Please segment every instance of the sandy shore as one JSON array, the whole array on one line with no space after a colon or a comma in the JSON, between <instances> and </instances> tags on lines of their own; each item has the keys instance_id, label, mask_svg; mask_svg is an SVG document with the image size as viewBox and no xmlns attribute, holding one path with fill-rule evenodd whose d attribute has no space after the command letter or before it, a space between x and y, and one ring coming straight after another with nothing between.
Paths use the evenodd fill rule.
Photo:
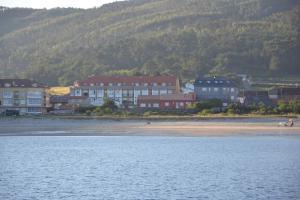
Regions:
<instances>
[{"instance_id":1,"label":"sandy shore","mask_svg":"<svg viewBox=\"0 0 300 200\"><path fill-rule=\"evenodd\" d=\"M208 136L253 135L300 135L300 127L298 122L295 127L278 127L278 122L284 119L262 119L240 120L220 120L196 121L154 121L150 122L141 120L135 121L114 121L92 120L78 120L42 119L18 119L16 120L0 120L0 136L21 136L25 135L46 136L129 136L133 135L142 136L152 135L157 136L165 135L184 136Z\"/></svg>"},{"instance_id":2,"label":"sandy shore","mask_svg":"<svg viewBox=\"0 0 300 200\"><path fill-rule=\"evenodd\" d=\"M155 124L150 124L146 126L140 126L135 128L148 132L155 132L176 133L180 133L190 135L226 135L241 134L264 135L288 134L300 135L300 127L279 127L273 124L264 124L266 125L258 124L248 124L236 125L229 123L227 124L221 123L219 124L198 124L200 125L192 124L177 124L173 125Z\"/></svg>"}]
</instances>

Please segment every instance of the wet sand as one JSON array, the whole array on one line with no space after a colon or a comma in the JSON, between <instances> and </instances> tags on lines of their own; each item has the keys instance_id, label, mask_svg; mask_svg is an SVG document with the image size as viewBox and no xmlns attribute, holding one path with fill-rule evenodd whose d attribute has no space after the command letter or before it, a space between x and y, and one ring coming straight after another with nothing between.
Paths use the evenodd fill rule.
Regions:
<instances>
[{"instance_id":1,"label":"wet sand","mask_svg":"<svg viewBox=\"0 0 300 200\"><path fill-rule=\"evenodd\" d=\"M45 119L16 119L14 120L0 120L0 136L129 136L133 135L142 136L162 136L166 135L179 136L219 136L242 135L300 135L300 127L298 122L294 127L278 127L278 122L283 121L283 119L266 119L236 120L219 120L197 121L152 121L150 122L141 120L131 121L114 121L92 120L65 120L57 119L53 120Z\"/></svg>"},{"instance_id":2,"label":"wet sand","mask_svg":"<svg viewBox=\"0 0 300 200\"><path fill-rule=\"evenodd\" d=\"M185 134L198 136L217 135L225 136L226 135L248 134L255 135L276 135L287 134L300 135L300 127L280 127L274 124L272 125L268 124L262 125L264 124L259 124L251 123L253 124L235 125L230 123L226 124L222 123L217 123L215 124L185 124L187 125L181 124L176 125L151 124L147 126L142 126L138 128L144 131L151 132L160 132L181 133Z\"/></svg>"}]
</instances>

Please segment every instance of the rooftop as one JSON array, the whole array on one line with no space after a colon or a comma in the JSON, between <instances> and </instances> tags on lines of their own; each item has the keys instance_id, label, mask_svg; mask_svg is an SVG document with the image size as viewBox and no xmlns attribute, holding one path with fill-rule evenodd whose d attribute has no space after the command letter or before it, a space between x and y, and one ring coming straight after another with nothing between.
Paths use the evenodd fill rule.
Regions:
<instances>
[{"instance_id":1,"label":"rooftop","mask_svg":"<svg viewBox=\"0 0 300 200\"><path fill-rule=\"evenodd\" d=\"M26 88L43 88L47 87L45 85L35 81L27 79L0 79L0 87L5 88L11 87Z\"/></svg>"},{"instance_id":2,"label":"rooftop","mask_svg":"<svg viewBox=\"0 0 300 200\"><path fill-rule=\"evenodd\" d=\"M213 76L215 77L205 77L199 78L195 80L194 85L200 87L236 87L236 86L235 82L231 80L224 77L219 77Z\"/></svg>"},{"instance_id":3,"label":"rooftop","mask_svg":"<svg viewBox=\"0 0 300 200\"><path fill-rule=\"evenodd\" d=\"M96 85L103 86L108 86L109 84L118 85L118 84L130 86L137 85L141 85L146 84L150 85L154 83L158 84L159 85L164 84L173 86L176 85L177 80L177 76L95 76L93 75L84 80L74 82L74 86L98 86Z\"/></svg>"}]
</instances>

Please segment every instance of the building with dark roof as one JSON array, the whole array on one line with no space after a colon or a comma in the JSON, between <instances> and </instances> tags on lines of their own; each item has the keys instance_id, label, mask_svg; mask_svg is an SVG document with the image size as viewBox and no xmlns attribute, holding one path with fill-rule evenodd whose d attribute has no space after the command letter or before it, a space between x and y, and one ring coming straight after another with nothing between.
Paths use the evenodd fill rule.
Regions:
<instances>
[{"instance_id":1,"label":"building with dark roof","mask_svg":"<svg viewBox=\"0 0 300 200\"><path fill-rule=\"evenodd\" d=\"M229 102L236 101L238 93L238 88L234 81L231 80L223 77L202 77L204 78L199 78L195 80L194 85L194 89L198 100L217 99L223 100L225 102Z\"/></svg>"},{"instance_id":2,"label":"building with dark roof","mask_svg":"<svg viewBox=\"0 0 300 200\"><path fill-rule=\"evenodd\" d=\"M263 103L265 105L272 105L273 103L269 97L268 91L258 90L241 90L238 95L238 99L239 103L243 104L244 105L258 105L261 103Z\"/></svg>"},{"instance_id":3,"label":"building with dark roof","mask_svg":"<svg viewBox=\"0 0 300 200\"><path fill-rule=\"evenodd\" d=\"M27 114L41 114L46 112L46 86L38 82L27 79L0 79L0 112L3 113Z\"/></svg>"},{"instance_id":4,"label":"building with dark roof","mask_svg":"<svg viewBox=\"0 0 300 200\"><path fill-rule=\"evenodd\" d=\"M71 96L80 97L87 97L90 105L98 106L103 104L106 99L110 99L114 101L118 106L122 106L126 101L126 106L132 107L137 105L138 96L157 96L165 94L174 94L180 92L179 79L174 76L95 76L93 75L84 80L79 81L75 81L73 86L71 88Z\"/></svg>"},{"instance_id":5,"label":"building with dark roof","mask_svg":"<svg viewBox=\"0 0 300 200\"><path fill-rule=\"evenodd\" d=\"M292 101L300 101L300 87L282 87L278 88L275 88L268 91L269 97L274 101L283 101L287 102Z\"/></svg>"}]
</instances>

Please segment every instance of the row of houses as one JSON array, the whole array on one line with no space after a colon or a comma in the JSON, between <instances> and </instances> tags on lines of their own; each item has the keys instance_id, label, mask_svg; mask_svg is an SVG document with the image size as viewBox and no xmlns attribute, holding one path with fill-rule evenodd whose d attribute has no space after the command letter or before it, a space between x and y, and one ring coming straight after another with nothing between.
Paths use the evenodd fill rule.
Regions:
<instances>
[{"instance_id":1,"label":"row of houses","mask_svg":"<svg viewBox=\"0 0 300 200\"><path fill-rule=\"evenodd\" d=\"M182 88L180 81L176 76L98 76L92 75L83 80L77 80L70 88L70 94L57 96L57 95L51 96L48 91L48 87L35 81L24 79L0 79L0 113L37 114L42 114L50 110L66 112L72 112L76 107L95 106L101 106L107 98L113 100L118 107L126 109L136 108L142 110L158 109L162 110L184 110L198 101L213 99L219 99L223 101L223 105L225 106L232 102L238 102L242 104L257 104L262 102L267 105L275 104L279 100L287 101L296 100L300 100L300 88L277 88L265 91L245 90L234 81L223 77L200 77L193 82Z\"/></svg>"}]
</instances>

